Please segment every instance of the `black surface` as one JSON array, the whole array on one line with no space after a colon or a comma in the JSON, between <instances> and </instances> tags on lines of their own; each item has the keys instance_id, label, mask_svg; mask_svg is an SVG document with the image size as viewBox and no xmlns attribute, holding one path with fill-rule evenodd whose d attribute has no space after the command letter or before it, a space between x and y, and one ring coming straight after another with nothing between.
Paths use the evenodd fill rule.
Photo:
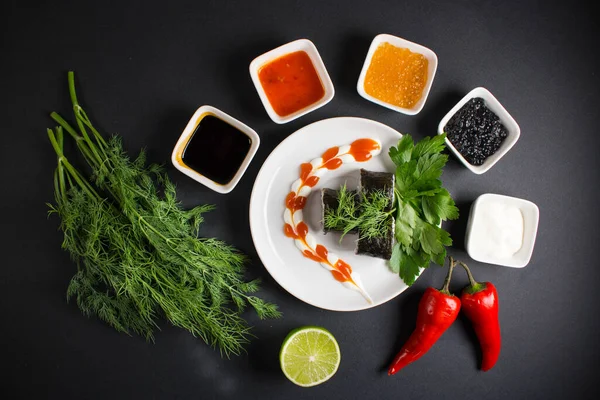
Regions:
<instances>
[{"instance_id":1,"label":"black surface","mask_svg":"<svg viewBox=\"0 0 600 400\"><path fill-rule=\"evenodd\" d=\"M599 398L600 344L598 238L598 145L599 75L597 71L599 27L594 9L577 2L450 2L444 1L252 2L133 2L32 2L4 1L0 13L0 71L2 142L0 148L3 194L0 201L2 216L0 398L275 398L306 399L319 398L430 399L437 398L536 399ZM439 120L462 96L476 86L488 87L519 123L523 134L514 148L486 174L477 177L452 157L443 178L461 209L461 220L449 226L456 244L451 254L470 262L462 247L469 205L480 193L492 192L525 198L539 205L541 219L532 263L520 270L469 262L477 278L494 281L500 294L503 350L495 369L484 374L477 369L479 356L473 332L466 322L458 320L425 357L390 379L384 370L413 328L417 304L426 286L441 285L445 270L429 268L413 287L394 300L368 311L345 313L323 311L298 301L274 283L258 260L250 236L247 215L250 189L263 160L282 139L304 125L331 116L359 116L375 119L418 138L435 134ZM56 161L45 134L50 110L69 113L66 70L76 70L82 102L103 131L120 133L131 153L145 146L152 161L166 163L185 206L215 202L219 208L209 216L201 234L221 237L254 258L247 275L264 277L262 296L279 304L286 317L265 323L248 313L256 337L246 355L228 361L186 332L164 324L155 344L117 333L99 321L83 317L75 305L65 303L65 286L76 268L62 250L57 218L47 218L46 202L52 200L52 172ZM202 104L214 105L253 127L261 135L262 145L240 185L230 195L217 195L169 166L171 149L195 109ZM337 90L332 103L285 126L270 122L248 76L248 63L258 54L302 36L311 39L319 49ZM361 99L354 87L371 39L384 31L429 46L439 56L439 68L426 106L418 116L404 116ZM336 335L342 350L341 368L332 380L311 390L295 387L280 374L278 363L278 348L290 329L307 324L324 325ZM466 283L466 276L458 270L452 286L456 290Z\"/></svg>"}]
</instances>

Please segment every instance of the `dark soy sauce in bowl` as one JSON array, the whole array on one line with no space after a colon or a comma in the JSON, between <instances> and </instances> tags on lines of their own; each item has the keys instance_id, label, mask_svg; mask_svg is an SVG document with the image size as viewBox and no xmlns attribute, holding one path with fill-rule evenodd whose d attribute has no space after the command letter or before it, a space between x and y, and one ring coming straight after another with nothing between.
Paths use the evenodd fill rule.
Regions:
<instances>
[{"instance_id":1,"label":"dark soy sauce in bowl","mask_svg":"<svg viewBox=\"0 0 600 400\"><path fill-rule=\"evenodd\" d=\"M182 160L185 165L218 184L225 185L233 179L249 152L251 145L251 138L244 133L226 122L211 114L208 114L202 118L188 142L182 154Z\"/></svg>"}]
</instances>

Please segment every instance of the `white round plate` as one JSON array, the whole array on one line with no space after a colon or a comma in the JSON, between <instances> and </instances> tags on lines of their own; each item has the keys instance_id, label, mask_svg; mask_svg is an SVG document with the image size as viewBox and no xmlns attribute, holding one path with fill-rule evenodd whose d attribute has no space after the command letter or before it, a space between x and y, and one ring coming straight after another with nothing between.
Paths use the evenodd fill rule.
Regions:
<instances>
[{"instance_id":1,"label":"white round plate","mask_svg":"<svg viewBox=\"0 0 600 400\"><path fill-rule=\"evenodd\" d=\"M405 290L408 286L388 268L388 261L377 258L355 255L354 250L357 236L348 234L340 244L340 235L335 233L323 234L321 226L320 188L337 188L346 181L349 190L357 187L360 169L394 172L396 168L387 155L390 147L397 144L402 135L395 130L375 121L360 118L340 117L315 122L293 133L274 149L263 165L255 181L250 202L250 228L256 250L266 269L281 286L293 295L306 303L325 309L339 311L352 311L370 308L381 304L393 298ZM292 183L299 178L301 164L319 157L329 148L349 144L360 138L371 138L379 140L382 145L381 153L367 162L344 164L337 170L329 171L312 190L304 209L304 220L317 241L350 265L354 271L359 273L364 287L374 301L370 303L358 292L347 288L333 278L330 272L316 262L303 256L292 239L284 235L284 220L285 200L291 188Z\"/></svg>"}]
</instances>

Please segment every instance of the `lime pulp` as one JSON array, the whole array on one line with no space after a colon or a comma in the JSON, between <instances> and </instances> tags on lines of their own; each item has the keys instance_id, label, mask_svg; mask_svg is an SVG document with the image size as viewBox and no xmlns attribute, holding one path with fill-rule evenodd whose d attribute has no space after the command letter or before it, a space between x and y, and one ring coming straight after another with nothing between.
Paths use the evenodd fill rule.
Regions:
<instances>
[{"instance_id":1,"label":"lime pulp","mask_svg":"<svg viewBox=\"0 0 600 400\"><path fill-rule=\"evenodd\" d=\"M324 382L331 378L336 372L340 364L341 356L339 346L334 336L328 331L322 327L310 326L306 326L294 330L288 334L283 343L280 352L280 363L282 371L288 379L297 385L305 387L315 386Z\"/></svg>"}]
</instances>

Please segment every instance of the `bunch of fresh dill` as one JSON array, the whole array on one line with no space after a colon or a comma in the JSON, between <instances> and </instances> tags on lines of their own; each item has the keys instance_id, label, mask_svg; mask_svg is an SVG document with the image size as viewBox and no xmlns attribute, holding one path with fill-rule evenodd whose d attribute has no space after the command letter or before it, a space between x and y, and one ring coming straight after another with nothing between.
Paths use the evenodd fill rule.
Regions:
<instances>
[{"instance_id":1,"label":"bunch of fresh dill","mask_svg":"<svg viewBox=\"0 0 600 400\"><path fill-rule=\"evenodd\" d=\"M49 138L58 158L58 164L54 175L55 205L51 205L51 212L59 215L64 236L63 248L70 253L79 268L67 288L67 299L74 298L84 315L96 315L118 331L127 333L134 332L152 341L158 318L165 317L174 325L187 330L227 356L240 353L250 337L250 328L240 314L249 303L261 318L275 318L280 316L277 306L250 294L259 290L258 281L244 281L245 257L226 243L210 238L197 238L204 213L214 208L206 205L183 211L177 200L175 187L158 165L146 165L144 151L133 161L128 158L117 136L107 141L92 125L84 110L79 106L75 91L73 71L68 73L69 88L78 131L55 112L50 115L60 125L54 130L48 129ZM64 131L74 139L92 174L88 178L70 162L63 153Z\"/></svg>"}]
</instances>

